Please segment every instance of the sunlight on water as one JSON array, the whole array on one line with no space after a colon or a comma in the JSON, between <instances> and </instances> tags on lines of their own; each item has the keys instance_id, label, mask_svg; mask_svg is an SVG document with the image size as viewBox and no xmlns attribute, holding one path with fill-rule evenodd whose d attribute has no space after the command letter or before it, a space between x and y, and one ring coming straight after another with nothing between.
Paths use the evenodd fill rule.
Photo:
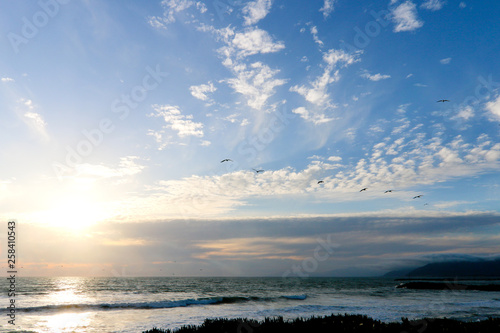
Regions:
<instances>
[{"instance_id":1,"label":"sunlight on water","mask_svg":"<svg viewBox=\"0 0 500 333\"><path fill-rule=\"evenodd\" d=\"M84 313L64 313L52 315L45 318L44 322L39 323L38 328L43 332L86 332L86 328L90 326L92 313L88 312Z\"/></svg>"}]
</instances>

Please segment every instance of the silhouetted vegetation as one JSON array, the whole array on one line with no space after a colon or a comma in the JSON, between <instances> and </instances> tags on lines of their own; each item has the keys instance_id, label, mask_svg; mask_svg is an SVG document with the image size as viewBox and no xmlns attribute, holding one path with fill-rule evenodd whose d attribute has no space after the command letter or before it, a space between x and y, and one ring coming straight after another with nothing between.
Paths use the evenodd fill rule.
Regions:
<instances>
[{"instance_id":1,"label":"silhouetted vegetation","mask_svg":"<svg viewBox=\"0 0 500 333\"><path fill-rule=\"evenodd\" d=\"M402 317L402 322L394 323L386 323L360 315L349 315L333 315L322 317L314 317L307 319L300 318L292 320L285 320L281 317L267 318L263 321L258 321L250 319L206 319L204 323L199 326L184 326L176 330L154 328L142 333L259 333L300 333L347 332L366 333L370 332L391 333L440 333L444 332L451 333L496 333L500 332L500 318L492 318L478 322L466 322L448 319L432 319L410 320Z\"/></svg>"}]
</instances>

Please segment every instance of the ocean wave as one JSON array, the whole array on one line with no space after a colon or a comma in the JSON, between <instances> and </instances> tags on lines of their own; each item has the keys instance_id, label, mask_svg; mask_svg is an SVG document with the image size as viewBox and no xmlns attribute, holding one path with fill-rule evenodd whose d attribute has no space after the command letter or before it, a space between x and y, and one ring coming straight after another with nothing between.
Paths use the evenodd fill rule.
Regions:
<instances>
[{"instance_id":1,"label":"ocean wave","mask_svg":"<svg viewBox=\"0 0 500 333\"><path fill-rule=\"evenodd\" d=\"M17 308L16 311L33 312L64 312L98 310L139 309L153 309L172 308L194 306L199 306L253 302L273 302L278 300L278 298L273 298L252 296L248 297L238 296L230 296L228 297L222 297L194 298L178 300L151 301L147 302L113 303L83 304L70 304L50 305L22 308ZM293 295L291 296L282 296L282 298L293 300L302 300L306 299L307 295Z\"/></svg>"},{"instance_id":2,"label":"ocean wave","mask_svg":"<svg viewBox=\"0 0 500 333\"><path fill-rule=\"evenodd\" d=\"M302 295L298 295L282 296L282 297L287 299L296 300L305 300L307 297L307 295L303 294Z\"/></svg>"}]
</instances>

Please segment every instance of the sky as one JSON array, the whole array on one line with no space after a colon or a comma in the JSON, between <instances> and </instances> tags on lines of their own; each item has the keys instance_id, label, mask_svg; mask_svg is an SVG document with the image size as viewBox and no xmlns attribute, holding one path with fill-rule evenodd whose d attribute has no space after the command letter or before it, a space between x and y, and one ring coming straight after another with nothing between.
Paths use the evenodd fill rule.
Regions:
<instances>
[{"instance_id":1,"label":"sky","mask_svg":"<svg viewBox=\"0 0 500 333\"><path fill-rule=\"evenodd\" d=\"M0 216L4 223L1 253L6 253L7 220L17 221L17 250L20 276L377 276L394 269L444 260L497 258L500 253L500 87L499 1L411 0L356 1L338 0L293 1L275 0L175 0L151 1L40 0L0 2Z\"/></svg>"}]
</instances>

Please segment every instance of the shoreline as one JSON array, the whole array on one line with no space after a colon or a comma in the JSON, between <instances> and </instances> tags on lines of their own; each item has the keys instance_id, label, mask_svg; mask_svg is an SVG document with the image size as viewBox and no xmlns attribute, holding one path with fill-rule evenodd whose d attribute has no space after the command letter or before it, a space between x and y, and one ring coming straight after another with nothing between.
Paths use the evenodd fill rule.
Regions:
<instances>
[{"instance_id":1,"label":"shoreline","mask_svg":"<svg viewBox=\"0 0 500 333\"><path fill-rule=\"evenodd\" d=\"M333 315L307 318L298 318L291 320L286 320L281 317L270 317L260 321L242 318L232 319L219 318L213 319L207 319L199 326L193 325L183 326L174 330L153 328L141 333L217 333L221 332L236 333L268 333L285 332L289 333L308 332L320 333L325 332L346 332L415 333L439 333L443 332L464 333L477 333L500 332L500 318L491 318L480 321L465 321L443 318L426 318L415 320L409 320L403 317L401 322L392 322L388 323L373 319L364 315Z\"/></svg>"}]
</instances>

